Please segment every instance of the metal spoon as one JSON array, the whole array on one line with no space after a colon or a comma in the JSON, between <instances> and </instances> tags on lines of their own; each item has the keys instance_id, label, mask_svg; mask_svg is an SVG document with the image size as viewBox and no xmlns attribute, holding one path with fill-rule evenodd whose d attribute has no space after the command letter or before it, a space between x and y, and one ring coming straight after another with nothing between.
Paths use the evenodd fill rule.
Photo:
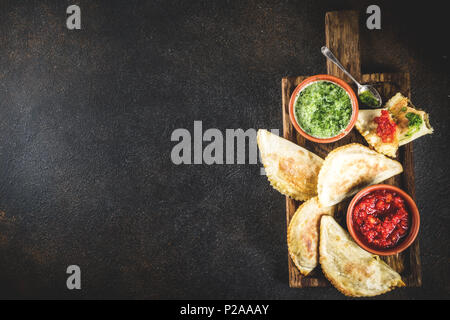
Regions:
<instances>
[{"instance_id":1,"label":"metal spoon","mask_svg":"<svg viewBox=\"0 0 450 320\"><path fill-rule=\"evenodd\" d=\"M377 108L381 106L382 102L381 96L378 92L373 86L369 85L362 85L352 77L352 76L341 64L338 60L329 49L325 46L324 45L321 49L322 54L331 61L339 67L357 86L358 88L358 96L361 96L361 94L367 91L376 99L378 103L375 105L368 105L368 107L373 108Z\"/></svg>"}]
</instances>

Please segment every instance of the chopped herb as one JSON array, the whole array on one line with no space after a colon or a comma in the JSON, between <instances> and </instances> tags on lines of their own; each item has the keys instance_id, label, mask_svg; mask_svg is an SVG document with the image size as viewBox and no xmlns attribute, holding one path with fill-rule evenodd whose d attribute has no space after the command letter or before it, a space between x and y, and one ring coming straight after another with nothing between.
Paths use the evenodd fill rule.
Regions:
<instances>
[{"instance_id":1,"label":"chopped herb","mask_svg":"<svg viewBox=\"0 0 450 320\"><path fill-rule=\"evenodd\" d=\"M401 110L402 112L406 112L407 110L407 108L406 107L402 107Z\"/></svg>"},{"instance_id":2,"label":"chopped herb","mask_svg":"<svg viewBox=\"0 0 450 320\"><path fill-rule=\"evenodd\" d=\"M350 121L353 112L351 100L345 90L341 87L333 83L326 81L318 81L303 89L300 93L294 105L296 119L299 125L304 131L313 136L319 138L331 138L341 133L347 126Z\"/></svg>"},{"instance_id":3,"label":"chopped herb","mask_svg":"<svg viewBox=\"0 0 450 320\"><path fill-rule=\"evenodd\" d=\"M368 90L366 90L359 94L359 98L363 105L365 105L371 107L375 107L379 105L379 103L378 101L372 93Z\"/></svg>"},{"instance_id":4,"label":"chopped herb","mask_svg":"<svg viewBox=\"0 0 450 320\"><path fill-rule=\"evenodd\" d=\"M409 137L410 136L419 131L423 121L420 115L417 114L412 112L410 112L405 115L405 116L408 120L408 127L409 129L405 136Z\"/></svg>"}]
</instances>

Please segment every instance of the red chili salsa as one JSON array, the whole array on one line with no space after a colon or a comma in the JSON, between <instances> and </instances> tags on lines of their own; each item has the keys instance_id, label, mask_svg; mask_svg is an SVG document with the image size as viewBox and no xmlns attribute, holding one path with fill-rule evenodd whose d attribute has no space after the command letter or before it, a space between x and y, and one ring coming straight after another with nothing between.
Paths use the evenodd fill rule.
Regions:
<instances>
[{"instance_id":1,"label":"red chili salsa","mask_svg":"<svg viewBox=\"0 0 450 320\"><path fill-rule=\"evenodd\" d=\"M382 140L382 142L387 143L393 142L394 140L396 129L396 123L390 118L389 113L387 110L382 110L380 116L374 118L374 122L378 124L377 125L376 133Z\"/></svg>"},{"instance_id":2,"label":"red chili salsa","mask_svg":"<svg viewBox=\"0 0 450 320\"><path fill-rule=\"evenodd\" d=\"M387 249L395 246L407 234L409 226L409 214L403 198L396 192L388 190L376 190L366 195L358 202L353 211L353 222L355 230L359 233L364 242L371 247L378 249Z\"/></svg>"}]
</instances>

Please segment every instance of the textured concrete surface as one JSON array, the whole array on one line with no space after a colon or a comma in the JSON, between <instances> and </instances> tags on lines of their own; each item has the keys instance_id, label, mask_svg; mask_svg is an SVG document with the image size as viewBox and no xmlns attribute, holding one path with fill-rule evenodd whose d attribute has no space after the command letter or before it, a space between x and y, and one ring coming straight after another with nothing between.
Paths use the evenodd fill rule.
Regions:
<instances>
[{"instance_id":1,"label":"textured concrete surface","mask_svg":"<svg viewBox=\"0 0 450 320\"><path fill-rule=\"evenodd\" d=\"M175 165L170 162L171 132L178 127L193 130L193 120L202 120L204 128L281 128L281 77L325 73L325 61L319 50L324 43L324 15L327 10L357 9L363 18L369 1L248 1L77 1L82 11L82 31L68 31L65 26L66 8L73 1L8 1L0 0L0 235L0 297L43 298L197 298L301 299L344 298L333 288L289 289L288 282L284 197L272 190L257 165ZM368 31L362 22L362 72L410 71L412 78L412 97L415 104L428 110L436 133L414 143L417 199L422 215L420 237L424 287L399 289L379 298L449 298L450 289L449 220L448 125L449 121L448 48L444 48L448 24L439 6L392 5L389 1L377 1L382 9L382 30ZM82 291L67 291L65 268L75 263L82 268Z\"/></svg>"}]
</instances>

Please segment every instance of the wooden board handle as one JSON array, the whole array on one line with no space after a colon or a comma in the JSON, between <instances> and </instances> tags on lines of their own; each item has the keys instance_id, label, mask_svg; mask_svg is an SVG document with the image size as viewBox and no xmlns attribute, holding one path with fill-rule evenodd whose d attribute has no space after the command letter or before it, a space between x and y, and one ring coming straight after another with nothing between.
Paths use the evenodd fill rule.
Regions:
<instances>
[{"instance_id":1,"label":"wooden board handle","mask_svg":"<svg viewBox=\"0 0 450 320\"><path fill-rule=\"evenodd\" d=\"M327 12L325 16L325 29L326 45L340 61L341 63L347 70L357 81L361 80L360 44L359 39L359 21L357 11L336 11L332 12ZM328 74L341 78L348 82L352 82L350 78L343 73L336 65L327 59L327 70Z\"/></svg>"}]
</instances>

